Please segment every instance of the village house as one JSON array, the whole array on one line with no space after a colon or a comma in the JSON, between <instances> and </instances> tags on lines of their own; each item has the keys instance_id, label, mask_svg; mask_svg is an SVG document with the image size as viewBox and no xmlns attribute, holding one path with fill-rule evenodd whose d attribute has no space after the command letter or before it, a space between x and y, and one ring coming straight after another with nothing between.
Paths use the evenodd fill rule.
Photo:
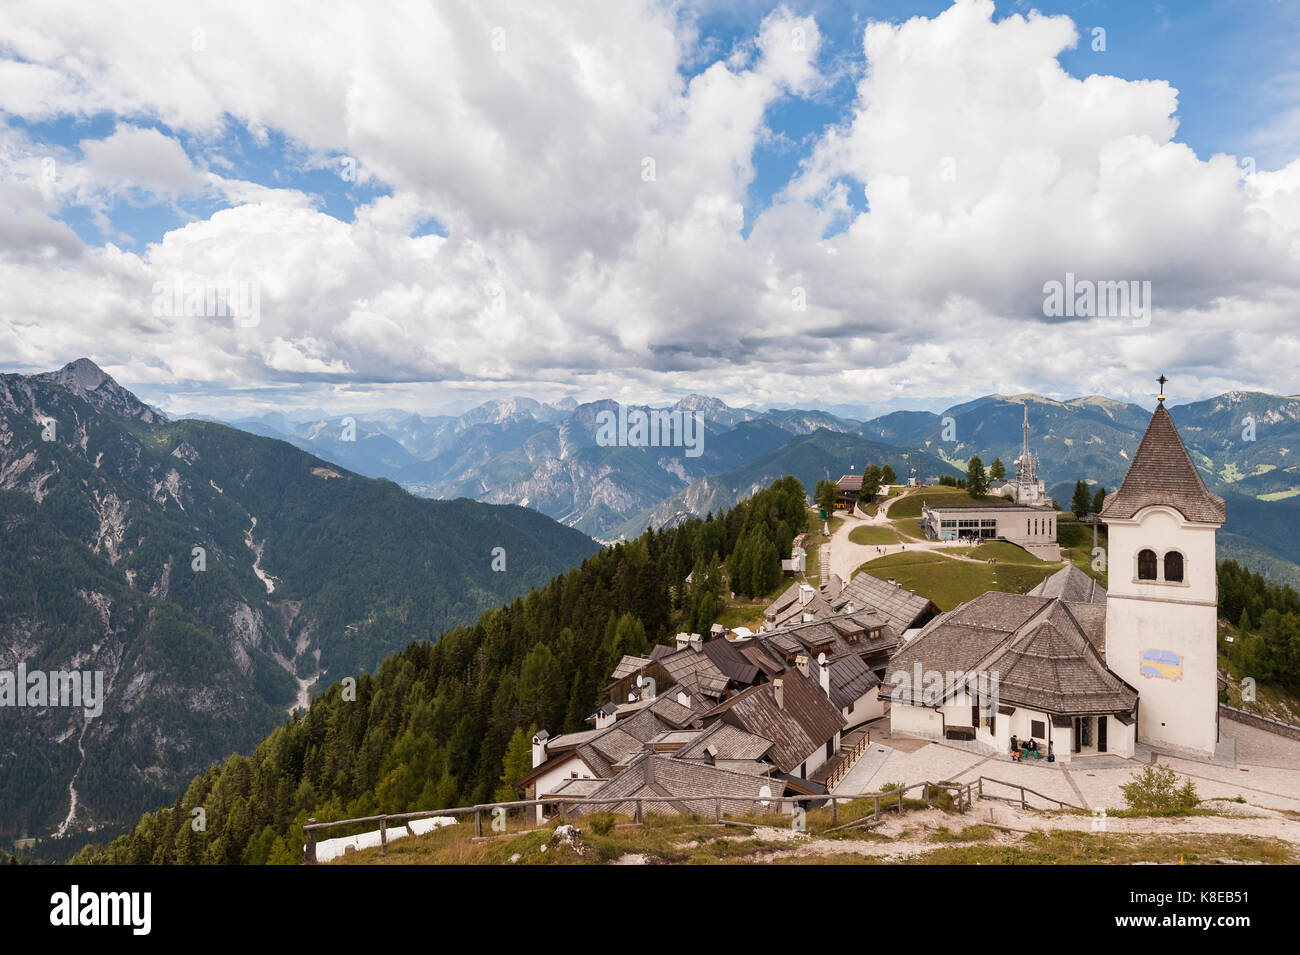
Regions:
<instances>
[{"instance_id":1,"label":"village house","mask_svg":"<svg viewBox=\"0 0 1300 955\"><path fill-rule=\"evenodd\" d=\"M855 473L842 475L836 483L835 503L834 505L837 510L853 511L859 503L863 481L863 475Z\"/></svg>"}]
</instances>

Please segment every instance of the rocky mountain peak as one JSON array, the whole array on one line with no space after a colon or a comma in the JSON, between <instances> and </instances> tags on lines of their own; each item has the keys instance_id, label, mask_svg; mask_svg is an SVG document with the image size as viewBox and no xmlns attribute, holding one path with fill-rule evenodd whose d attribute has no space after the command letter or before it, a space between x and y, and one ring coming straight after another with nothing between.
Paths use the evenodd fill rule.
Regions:
<instances>
[{"instance_id":1,"label":"rocky mountain peak","mask_svg":"<svg viewBox=\"0 0 1300 955\"><path fill-rule=\"evenodd\" d=\"M76 393L98 408L151 423L160 420L165 420L164 416L141 401L131 392L121 386L91 359L83 357L67 364L57 371L34 376L35 380L43 381Z\"/></svg>"}]
</instances>

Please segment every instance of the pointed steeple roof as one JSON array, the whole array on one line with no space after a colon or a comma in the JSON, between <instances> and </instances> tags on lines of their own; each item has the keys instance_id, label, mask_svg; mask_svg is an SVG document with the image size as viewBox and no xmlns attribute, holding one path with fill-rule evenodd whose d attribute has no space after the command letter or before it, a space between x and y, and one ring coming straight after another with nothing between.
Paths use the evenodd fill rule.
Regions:
<instances>
[{"instance_id":1,"label":"pointed steeple roof","mask_svg":"<svg viewBox=\"0 0 1300 955\"><path fill-rule=\"evenodd\" d=\"M1179 436L1169 413L1161 401L1156 409L1119 490L1106 498L1100 517L1103 521L1129 519L1146 506L1164 505L1176 509L1188 521L1221 524L1225 521L1225 503L1223 499L1209 492Z\"/></svg>"}]
</instances>

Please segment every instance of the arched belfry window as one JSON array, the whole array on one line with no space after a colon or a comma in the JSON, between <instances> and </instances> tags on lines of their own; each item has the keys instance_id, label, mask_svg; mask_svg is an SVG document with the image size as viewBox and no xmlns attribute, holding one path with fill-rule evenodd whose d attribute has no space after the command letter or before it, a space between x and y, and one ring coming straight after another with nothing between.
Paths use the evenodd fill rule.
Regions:
<instances>
[{"instance_id":1,"label":"arched belfry window","mask_svg":"<svg viewBox=\"0 0 1300 955\"><path fill-rule=\"evenodd\" d=\"M1142 549L1138 555L1138 576L1139 580L1157 580L1157 557L1154 551L1149 549Z\"/></svg>"},{"instance_id":2,"label":"arched belfry window","mask_svg":"<svg viewBox=\"0 0 1300 955\"><path fill-rule=\"evenodd\" d=\"M1176 551L1170 551L1164 555L1164 579L1168 582L1184 582L1184 566L1183 555Z\"/></svg>"}]
</instances>

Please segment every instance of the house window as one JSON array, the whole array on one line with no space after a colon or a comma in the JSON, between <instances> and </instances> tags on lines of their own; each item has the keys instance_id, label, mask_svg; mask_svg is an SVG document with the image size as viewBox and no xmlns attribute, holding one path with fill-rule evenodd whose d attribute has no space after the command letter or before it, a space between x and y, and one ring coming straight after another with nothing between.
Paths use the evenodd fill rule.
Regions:
<instances>
[{"instance_id":1,"label":"house window","mask_svg":"<svg viewBox=\"0 0 1300 955\"><path fill-rule=\"evenodd\" d=\"M1157 558L1155 552L1149 549L1143 549L1138 556L1138 578L1141 580L1157 580Z\"/></svg>"},{"instance_id":2,"label":"house window","mask_svg":"<svg viewBox=\"0 0 1300 955\"><path fill-rule=\"evenodd\" d=\"M1031 737L1036 739L1040 737L1046 737L1046 726L1045 721L1035 720L1031 720Z\"/></svg>"},{"instance_id":3,"label":"house window","mask_svg":"<svg viewBox=\"0 0 1300 955\"><path fill-rule=\"evenodd\" d=\"M1183 561L1183 555L1176 551L1170 551L1164 557L1164 577L1167 582L1182 582L1184 578Z\"/></svg>"}]
</instances>

